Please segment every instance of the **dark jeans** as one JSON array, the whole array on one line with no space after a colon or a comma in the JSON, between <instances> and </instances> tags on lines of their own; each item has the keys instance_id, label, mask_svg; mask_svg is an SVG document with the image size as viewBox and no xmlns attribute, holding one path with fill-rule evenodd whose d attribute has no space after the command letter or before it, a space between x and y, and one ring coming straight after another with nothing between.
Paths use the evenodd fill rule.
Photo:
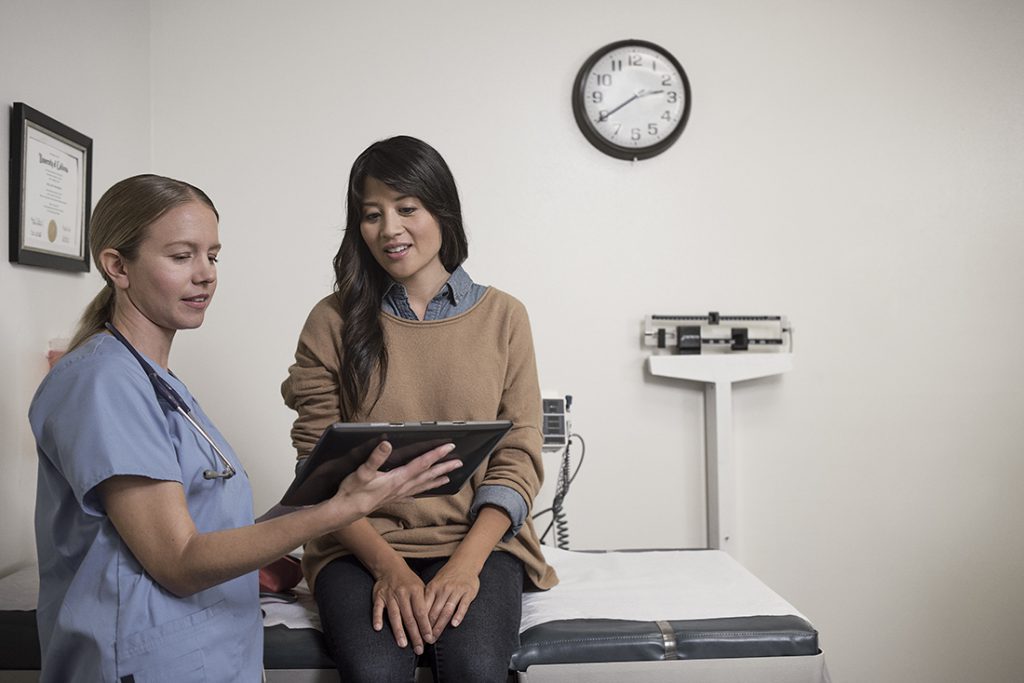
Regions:
<instances>
[{"instance_id":1,"label":"dark jeans","mask_svg":"<svg viewBox=\"0 0 1024 683\"><path fill-rule=\"evenodd\" d=\"M510 554L497 551L491 553L480 574L480 590L459 627L447 626L435 644L426 644L423 658L429 663L435 683L502 683L506 681L512 652L518 646L523 579L523 564ZM418 657L410 645L404 648L398 646L385 616L385 625L381 631L374 631L371 622L373 577L355 557L347 556L332 561L317 575L315 592L328 651L336 663L342 681L346 683L402 683L414 681ZM448 558L410 559L406 563L426 584L444 566Z\"/></svg>"}]
</instances>

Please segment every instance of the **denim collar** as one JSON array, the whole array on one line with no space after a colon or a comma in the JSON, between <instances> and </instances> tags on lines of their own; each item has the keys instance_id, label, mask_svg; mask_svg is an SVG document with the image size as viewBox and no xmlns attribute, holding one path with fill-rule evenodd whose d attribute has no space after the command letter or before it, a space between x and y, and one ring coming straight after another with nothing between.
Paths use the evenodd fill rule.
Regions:
<instances>
[{"instance_id":1,"label":"denim collar","mask_svg":"<svg viewBox=\"0 0 1024 683\"><path fill-rule=\"evenodd\" d=\"M450 275L448 279L428 305L426 320L435 319L452 314L452 309L457 309L471 294L475 285L469 274L459 265ZM406 288L400 283L390 279L382 298L382 306L385 311L403 318L416 319L415 315L410 307Z\"/></svg>"}]
</instances>

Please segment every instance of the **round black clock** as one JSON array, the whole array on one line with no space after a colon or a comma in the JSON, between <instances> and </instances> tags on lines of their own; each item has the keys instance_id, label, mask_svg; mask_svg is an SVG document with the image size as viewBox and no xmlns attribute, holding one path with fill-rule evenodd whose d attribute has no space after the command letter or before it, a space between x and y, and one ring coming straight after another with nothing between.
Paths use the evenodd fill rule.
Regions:
<instances>
[{"instance_id":1,"label":"round black clock","mask_svg":"<svg viewBox=\"0 0 1024 683\"><path fill-rule=\"evenodd\" d=\"M579 70L572 92L573 111L578 125L584 135L597 149L615 158L631 160L646 159L662 153L676 142L686 125L691 107L690 85L684 69L671 53L655 44L640 40L622 40L602 47L589 57Z\"/></svg>"}]
</instances>

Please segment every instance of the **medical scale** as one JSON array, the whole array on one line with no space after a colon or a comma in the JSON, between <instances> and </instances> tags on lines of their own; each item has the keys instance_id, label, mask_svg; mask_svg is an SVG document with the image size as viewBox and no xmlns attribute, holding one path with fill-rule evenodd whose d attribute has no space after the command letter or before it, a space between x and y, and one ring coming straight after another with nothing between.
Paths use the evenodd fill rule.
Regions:
<instances>
[{"instance_id":1,"label":"medical scale","mask_svg":"<svg viewBox=\"0 0 1024 683\"><path fill-rule=\"evenodd\" d=\"M783 315L724 315L713 311L703 315L649 315L645 321L642 344L655 349L646 361L652 375L704 383L705 409L705 441L707 477L707 548L725 550L736 558L738 547L736 537L735 458L733 450L732 384L739 382L777 375L793 369L793 327Z\"/></svg>"},{"instance_id":2,"label":"medical scale","mask_svg":"<svg viewBox=\"0 0 1024 683\"><path fill-rule=\"evenodd\" d=\"M701 315L651 315L646 318L643 344L685 355L696 355L709 352L736 351L792 351L792 329L784 315L724 315L714 311Z\"/></svg>"}]
</instances>

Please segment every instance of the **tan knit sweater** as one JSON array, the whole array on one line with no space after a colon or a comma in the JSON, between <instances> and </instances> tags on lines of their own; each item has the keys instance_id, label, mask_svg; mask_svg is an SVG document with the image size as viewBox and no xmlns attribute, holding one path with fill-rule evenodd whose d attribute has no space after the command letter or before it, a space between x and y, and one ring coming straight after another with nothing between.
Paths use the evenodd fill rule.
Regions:
<instances>
[{"instance_id":1,"label":"tan knit sweater","mask_svg":"<svg viewBox=\"0 0 1024 683\"><path fill-rule=\"evenodd\" d=\"M481 420L508 419L514 425L487 462L457 494L386 505L369 516L371 524L400 555L408 557L450 557L471 526L467 515L478 487L485 484L505 485L517 491L531 508L542 481L540 396L532 338L526 310L517 299L491 287L470 310L451 318L433 321L411 321L380 314L389 355L388 375L381 397L373 409L344 419L350 422ZM292 430L292 440L300 458L308 454L327 425L343 420L340 412L339 353L342 321L336 295L322 299L311 312L302 331L289 376L281 386L285 403L299 413ZM512 540L499 542L497 548L517 556L524 564L525 574L534 587L546 590L558 582L554 571L543 559L534 527L530 518ZM319 572L329 561L348 552L332 535L310 541L305 550L304 571L311 589ZM378 384L375 376L367 396L376 396Z\"/></svg>"}]
</instances>

